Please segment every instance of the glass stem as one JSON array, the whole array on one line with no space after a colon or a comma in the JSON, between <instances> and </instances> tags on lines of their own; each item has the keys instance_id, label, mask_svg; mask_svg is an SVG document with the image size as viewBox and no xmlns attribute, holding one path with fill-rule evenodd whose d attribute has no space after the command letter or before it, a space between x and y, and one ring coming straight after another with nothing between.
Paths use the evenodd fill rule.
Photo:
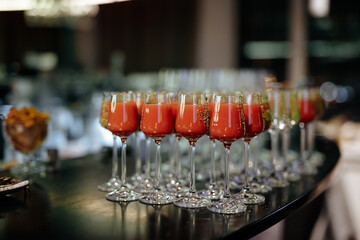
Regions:
<instances>
[{"instance_id":1,"label":"glass stem","mask_svg":"<svg viewBox=\"0 0 360 240\"><path fill-rule=\"evenodd\" d=\"M287 164L288 145L289 137L289 130L290 130L288 126L286 126L282 132L282 152L285 164Z\"/></svg>"},{"instance_id":2,"label":"glass stem","mask_svg":"<svg viewBox=\"0 0 360 240\"><path fill-rule=\"evenodd\" d=\"M117 137L114 133L113 135L113 144L112 161L112 178L117 178L118 176L118 159L117 142Z\"/></svg>"},{"instance_id":3,"label":"glass stem","mask_svg":"<svg viewBox=\"0 0 360 240\"><path fill-rule=\"evenodd\" d=\"M160 170L161 158L160 145L161 141L155 141L156 145L156 164L155 181L155 190L159 191L160 189L160 180L159 182L160 176Z\"/></svg>"},{"instance_id":4,"label":"glass stem","mask_svg":"<svg viewBox=\"0 0 360 240\"><path fill-rule=\"evenodd\" d=\"M195 181L195 163L194 159L195 153L195 142L190 142L190 167L191 171L190 173L191 177L190 184L190 193L194 194L196 192Z\"/></svg>"},{"instance_id":5,"label":"glass stem","mask_svg":"<svg viewBox=\"0 0 360 240\"><path fill-rule=\"evenodd\" d=\"M258 138L256 137L255 136L252 148L253 150L253 163L254 175L256 176L254 176L257 182L259 180L258 178L260 175L260 170L258 168L257 154L255 153L257 153L256 149L258 144Z\"/></svg>"},{"instance_id":6,"label":"glass stem","mask_svg":"<svg viewBox=\"0 0 360 240\"><path fill-rule=\"evenodd\" d=\"M139 135L137 131L135 134L135 154L136 158L135 163L135 172L136 170L135 174L137 175L141 175L141 160L139 150Z\"/></svg>"},{"instance_id":7,"label":"glass stem","mask_svg":"<svg viewBox=\"0 0 360 240\"><path fill-rule=\"evenodd\" d=\"M175 149L175 165L176 163L175 174L176 177L179 181L181 178L181 164L180 149L180 145L181 143L179 138L177 137L176 136Z\"/></svg>"},{"instance_id":8,"label":"glass stem","mask_svg":"<svg viewBox=\"0 0 360 240\"><path fill-rule=\"evenodd\" d=\"M300 131L300 162L302 166L304 166L306 157L305 156L305 151L306 131L305 124L303 123L299 123Z\"/></svg>"},{"instance_id":9,"label":"glass stem","mask_svg":"<svg viewBox=\"0 0 360 240\"><path fill-rule=\"evenodd\" d=\"M224 144L225 148L225 153L224 170L224 193L223 197L226 198L230 198L230 194L229 179L229 166L230 150L230 146L225 146Z\"/></svg>"},{"instance_id":10,"label":"glass stem","mask_svg":"<svg viewBox=\"0 0 360 240\"><path fill-rule=\"evenodd\" d=\"M307 145L308 147L307 158L310 159L313 152L314 140L315 133L314 132L315 126L315 122L310 122L312 123L308 124L307 129Z\"/></svg>"},{"instance_id":11,"label":"glass stem","mask_svg":"<svg viewBox=\"0 0 360 240\"><path fill-rule=\"evenodd\" d=\"M248 163L249 159L250 145L248 141L244 141L244 162L245 160L244 167L245 175L244 188L249 189L248 178Z\"/></svg>"},{"instance_id":12,"label":"glass stem","mask_svg":"<svg viewBox=\"0 0 360 240\"><path fill-rule=\"evenodd\" d=\"M272 164L274 169L274 173L277 172L278 168L277 164L278 158L278 130L276 129L272 131L271 132L271 148Z\"/></svg>"},{"instance_id":13,"label":"glass stem","mask_svg":"<svg viewBox=\"0 0 360 240\"><path fill-rule=\"evenodd\" d=\"M121 162L121 180L122 186L125 186L126 180L126 144L127 146L126 140L127 140L126 138L122 138L121 141L122 141L122 145Z\"/></svg>"},{"instance_id":14,"label":"glass stem","mask_svg":"<svg viewBox=\"0 0 360 240\"><path fill-rule=\"evenodd\" d=\"M216 168L215 159L215 147L216 145L215 140L211 140L210 153L211 166L210 179L210 185L215 185L216 180L215 175Z\"/></svg>"},{"instance_id":15,"label":"glass stem","mask_svg":"<svg viewBox=\"0 0 360 240\"><path fill-rule=\"evenodd\" d=\"M145 153L146 151L145 155L146 153L145 162L145 173L146 177L150 178L150 173L151 169L150 162L150 147L151 139L148 137L146 137L146 148Z\"/></svg>"},{"instance_id":16,"label":"glass stem","mask_svg":"<svg viewBox=\"0 0 360 240\"><path fill-rule=\"evenodd\" d=\"M178 152L174 151L169 160L169 173L171 177L174 177L175 169L175 160L177 153ZM170 139L171 143L171 146L174 146L174 144L178 145L176 143L176 135L174 134L172 134Z\"/></svg>"}]
</instances>

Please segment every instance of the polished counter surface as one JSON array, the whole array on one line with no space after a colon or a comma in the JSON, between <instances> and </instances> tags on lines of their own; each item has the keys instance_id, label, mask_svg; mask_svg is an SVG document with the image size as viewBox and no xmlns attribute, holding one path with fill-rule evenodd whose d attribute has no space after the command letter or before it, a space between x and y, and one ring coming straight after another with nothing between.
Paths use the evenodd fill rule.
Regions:
<instances>
[{"instance_id":1,"label":"polished counter surface","mask_svg":"<svg viewBox=\"0 0 360 240\"><path fill-rule=\"evenodd\" d=\"M326 155L325 164L319 168L319 173L315 176L303 176L299 182L291 183L287 188L277 189L266 195L266 201L263 205L249 206L245 213L234 215L221 215L212 213L205 209L193 210L181 209L171 205L156 207L145 205L137 201L125 204L110 202L105 199L105 193L97 190L97 185L107 180L110 173L110 161L107 154L101 153L76 159L65 160L61 162L60 172L30 178L30 193L19 192L13 195L0 197L0 239L24 239L28 238L49 239L207 239L229 238L246 239L259 233L283 219L315 198L326 189L337 165L340 154L336 144L320 137L317 141L317 149ZM0 175L6 175L9 173L2 171Z\"/></svg>"}]
</instances>

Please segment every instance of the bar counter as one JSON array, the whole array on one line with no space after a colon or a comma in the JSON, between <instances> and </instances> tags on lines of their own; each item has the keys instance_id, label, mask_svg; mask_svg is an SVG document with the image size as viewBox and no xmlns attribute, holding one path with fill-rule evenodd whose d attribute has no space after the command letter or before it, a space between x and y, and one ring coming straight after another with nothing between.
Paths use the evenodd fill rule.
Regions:
<instances>
[{"instance_id":1,"label":"bar counter","mask_svg":"<svg viewBox=\"0 0 360 240\"><path fill-rule=\"evenodd\" d=\"M121 203L110 202L105 199L105 193L97 190L97 185L108 180L110 173L110 159L106 151L80 158L61 161L60 171L54 174L48 174L44 176L35 176L30 179L30 191L26 194L22 191L12 195L0 197L0 239L25 239L29 238L48 239L207 239L246 239L259 233L280 221L309 203L326 190L338 164L340 153L335 143L320 137L316 140L317 150L326 155L325 163L321 166L316 176L303 176L299 182L293 182L287 188L273 190L270 194L265 194L266 202L262 205L249 206L245 213L234 215L223 215L212 213L205 209L193 210L181 209L171 205L165 205L161 207L144 205L139 202ZM3 171L0 175L8 175L10 172Z\"/></svg>"}]
</instances>

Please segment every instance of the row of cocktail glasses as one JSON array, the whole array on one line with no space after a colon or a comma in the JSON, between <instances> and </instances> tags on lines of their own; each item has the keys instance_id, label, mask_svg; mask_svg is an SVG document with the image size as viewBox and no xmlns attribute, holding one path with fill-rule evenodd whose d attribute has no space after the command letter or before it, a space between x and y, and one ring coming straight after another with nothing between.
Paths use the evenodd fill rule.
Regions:
<instances>
[{"instance_id":1,"label":"row of cocktail glasses","mask_svg":"<svg viewBox=\"0 0 360 240\"><path fill-rule=\"evenodd\" d=\"M276 166L278 156L277 147L277 138L279 131L287 132L298 120L305 125L312 120L309 115L316 115L316 99L309 99L310 89L296 90L280 89L275 88L269 93L249 93L237 92L229 94L218 93L148 92L105 92L100 117L100 124L113 133L114 138L112 179L98 187L103 191L112 191L105 196L110 201L133 201L139 199L141 203L155 205L172 203L178 207L189 208L197 208L206 207L212 212L231 214L242 212L246 209L246 204L260 204L265 201L265 197L252 191L261 192L272 187L283 187L287 185L288 180ZM126 180L126 143L128 136L141 130L147 138L147 144L149 139L153 139L156 145L156 163L155 178L150 177L150 163L147 157L145 174L136 173L131 185ZM190 177L189 187L185 186L180 171L180 160L174 161L177 165L175 173L165 177L165 187L161 183L160 179L161 149L161 141L168 135L175 135L178 142L183 137L189 141ZM263 175L252 178L255 182L249 185L248 169L250 141L265 131L271 132L273 170L265 182ZM210 163L212 172L207 189L197 192L195 185L195 163L194 158L196 141L206 134L212 142ZM244 181L242 191L232 195L230 191L229 168L230 149L233 142L239 139L243 139L244 145ZM224 173L223 187L214 179L215 163L213 155L215 139L224 144L225 154L223 163ZM122 140L121 163L120 179L117 174L117 158L116 135ZM299 167L288 176L295 175L304 171L304 154L301 155ZM178 148L173 150L178 153Z\"/></svg>"}]
</instances>

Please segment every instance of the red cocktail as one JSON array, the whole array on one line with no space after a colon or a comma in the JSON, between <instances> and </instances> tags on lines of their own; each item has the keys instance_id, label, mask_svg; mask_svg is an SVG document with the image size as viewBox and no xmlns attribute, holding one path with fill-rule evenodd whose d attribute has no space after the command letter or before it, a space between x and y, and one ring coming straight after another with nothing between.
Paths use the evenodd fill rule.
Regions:
<instances>
[{"instance_id":1,"label":"red cocktail","mask_svg":"<svg viewBox=\"0 0 360 240\"><path fill-rule=\"evenodd\" d=\"M222 103L217 105L216 104L216 108L210 122L210 136L226 144L230 144L234 141L241 138L244 134L244 128L243 121L241 115L241 108L239 103Z\"/></svg>"},{"instance_id":2,"label":"red cocktail","mask_svg":"<svg viewBox=\"0 0 360 240\"><path fill-rule=\"evenodd\" d=\"M156 205L173 203L174 197L161 191L160 186L159 177L160 179L160 164L161 160L160 149L161 140L166 136L172 133L174 129L174 119L170 103L169 94L167 93L150 93L145 96L145 100L143 108L141 123L141 130L145 135L154 139L156 146L156 170L155 179L154 190L144 197L139 200L145 204L156 204Z\"/></svg>"},{"instance_id":3,"label":"red cocktail","mask_svg":"<svg viewBox=\"0 0 360 240\"><path fill-rule=\"evenodd\" d=\"M190 157L191 173L190 189L186 196L175 201L174 204L179 207L188 208L198 208L205 207L211 203L211 201L207 199L199 197L196 193L195 182L195 164L194 160L195 150L195 145L197 140L208 132L208 125L209 117L207 105L206 96L202 94L191 93L187 94L184 93L179 95L179 102L175 125L176 132L180 134L188 140L190 144L190 149L189 153Z\"/></svg>"},{"instance_id":4,"label":"red cocktail","mask_svg":"<svg viewBox=\"0 0 360 240\"><path fill-rule=\"evenodd\" d=\"M196 142L199 138L207 133L208 129L208 110L206 105L196 104L195 105L191 104L185 104L181 106L180 105L177 115L175 127L176 132L180 134L184 137L189 140L190 143Z\"/></svg>"},{"instance_id":5,"label":"red cocktail","mask_svg":"<svg viewBox=\"0 0 360 240\"><path fill-rule=\"evenodd\" d=\"M240 193L234 195L233 197L241 200L246 204L260 204L265 201L265 197L261 195L253 193L251 186L248 182L248 164L249 160L250 144L251 140L259 134L264 131L264 115L262 101L262 95L258 93L245 93L243 99L244 119L246 127L246 132L243 138L244 142L244 152L245 180L244 187Z\"/></svg>"},{"instance_id":6,"label":"red cocktail","mask_svg":"<svg viewBox=\"0 0 360 240\"><path fill-rule=\"evenodd\" d=\"M127 137L133 133L138 129L139 123L139 118L137 108L135 101L131 101L129 102L111 102L110 107L110 111L108 121L108 129L114 134L122 138Z\"/></svg>"},{"instance_id":7,"label":"red cocktail","mask_svg":"<svg viewBox=\"0 0 360 240\"><path fill-rule=\"evenodd\" d=\"M164 137L172 133L174 129L174 119L172 114L172 110L170 104L145 104L143 108L143 114L141 124L141 129L145 135L154 138L155 140L160 139L160 140Z\"/></svg>"},{"instance_id":8,"label":"red cocktail","mask_svg":"<svg viewBox=\"0 0 360 240\"><path fill-rule=\"evenodd\" d=\"M242 106L240 97L233 95L216 95L214 101L214 105L212 117L210 119L210 135L223 143L225 148L224 175L224 190L223 197L220 201L212 203L208 208L210 211L225 214L234 214L242 212L246 210L246 206L237 200L231 199L229 180L229 161L231 144L242 137L245 133L244 128L244 124L242 116Z\"/></svg>"},{"instance_id":9,"label":"red cocktail","mask_svg":"<svg viewBox=\"0 0 360 240\"><path fill-rule=\"evenodd\" d=\"M246 133L244 137L244 140L248 140L249 141L254 137L263 132L264 128L263 116L262 109L261 105L258 102L257 104L253 104L249 105L250 104L244 104L244 114L246 129Z\"/></svg>"},{"instance_id":10,"label":"red cocktail","mask_svg":"<svg viewBox=\"0 0 360 240\"><path fill-rule=\"evenodd\" d=\"M126 144L128 136L137 131L139 124L139 118L136 105L135 98L135 94L131 93L122 92L120 93L115 93L111 94L110 107L108 122L108 129L114 134L120 137L122 142L121 169L121 186L117 190L107 194L106 198L111 201L119 201L124 202L133 201L139 199L140 194L131 190L127 187L126 180Z\"/></svg>"},{"instance_id":11,"label":"red cocktail","mask_svg":"<svg viewBox=\"0 0 360 240\"><path fill-rule=\"evenodd\" d=\"M300 99L299 104L300 115L300 119L299 122L306 124L315 120L317 114L315 102L313 100L307 99Z\"/></svg>"}]
</instances>

